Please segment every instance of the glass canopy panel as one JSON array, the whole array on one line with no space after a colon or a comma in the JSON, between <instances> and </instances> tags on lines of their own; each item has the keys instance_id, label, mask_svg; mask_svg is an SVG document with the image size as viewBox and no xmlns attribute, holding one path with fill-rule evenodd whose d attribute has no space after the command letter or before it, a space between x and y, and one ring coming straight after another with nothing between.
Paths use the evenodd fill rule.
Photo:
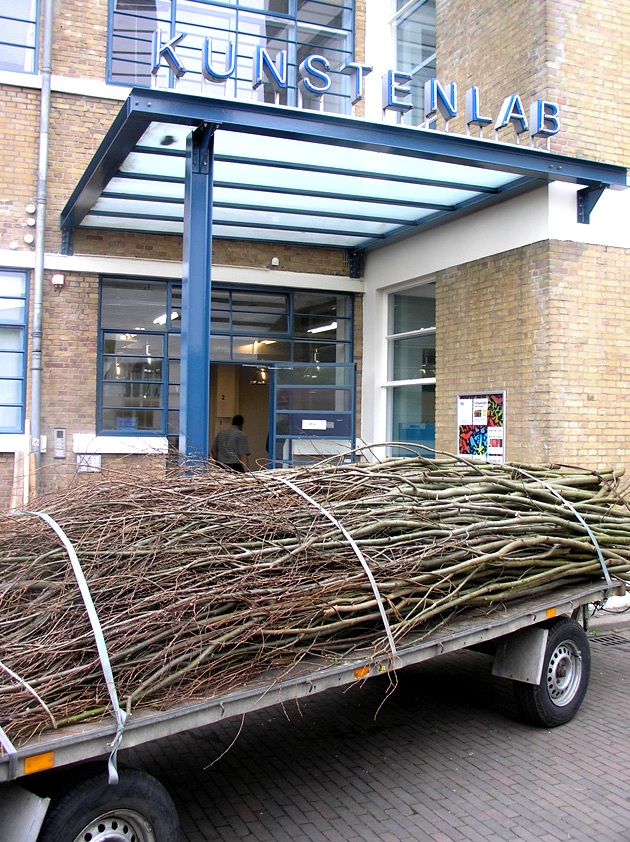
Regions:
<instances>
[{"instance_id":1,"label":"glass canopy panel","mask_svg":"<svg viewBox=\"0 0 630 842\"><path fill-rule=\"evenodd\" d=\"M369 178L359 175L345 175L323 171L317 172L275 169L257 165L217 163L215 170L216 181L222 186L232 185L237 186L248 185L252 187L264 188L268 185L290 189L294 194L303 195L319 192L324 184L327 193L355 199L394 199L414 205L425 203L448 209L477 195L472 191L430 186L416 183L401 183L382 178Z\"/></svg>"},{"instance_id":2,"label":"glass canopy panel","mask_svg":"<svg viewBox=\"0 0 630 842\"><path fill-rule=\"evenodd\" d=\"M184 204L172 202L153 202L136 199L131 196L127 197L102 197L96 201L93 210L114 213L122 216L129 215L138 216L169 218L175 217L183 220L184 214Z\"/></svg>"},{"instance_id":3,"label":"glass canopy panel","mask_svg":"<svg viewBox=\"0 0 630 842\"><path fill-rule=\"evenodd\" d=\"M140 232L154 232L170 234L179 234L183 233L183 222L175 222L167 220L155 220L139 218L129 218L118 216L100 216L94 213L89 213L82 222L82 227L91 228L101 228L115 230L124 230Z\"/></svg>"},{"instance_id":4,"label":"glass canopy panel","mask_svg":"<svg viewBox=\"0 0 630 842\"><path fill-rule=\"evenodd\" d=\"M254 229L246 227L239 227L228 225L223 225L219 222L215 222L215 233L217 237L233 239L250 240L255 239L274 242L320 245L326 244L332 247L351 248L356 248L364 242L365 238L361 236L352 236L336 234L332 232L324 237L321 233L302 232L278 229Z\"/></svg>"},{"instance_id":5,"label":"glass canopy panel","mask_svg":"<svg viewBox=\"0 0 630 842\"><path fill-rule=\"evenodd\" d=\"M111 193L124 194L135 197L145 197L166 198L173 201L184 201L185 193L185 185L183 181L179 182L161 181L150 179L138 179L131 177L114 177L108 184L105 193Z\"/></svg>"},{"instance_id":6,"label":"glass canopy panel","mask_svg":"<svg viewBox=\"0 0 630 842\"><path fill-rule=\"evenodd\" d=\"M215 208L213 214L213 224L227 223L238 225L258 224L266 228L277 229L287 227L291 229L296 228L305 231L315 229L319 231L347 233L353 236L374 237L384 234L394 226L356 219L338 219L334 217L312 217L305 213L284 213L261 211L255 211L245 208Z\"/></svg>"},{"instance_id":7,"label":"glass canopy panel","mask_svg":"<svg viewBox=\"0 0 630 842\"><path fill-rule=\"evenodd\" d=\"M150 124L138 142L138 147L151 147L174 150L181 152L186 152L187 137L191 133L192 129L191 125L155 122Z\"/></svg>"},{"instance_id":8,"label":"glass canopy panel","mask_svg":"<svg viewBox=\"0 0 630 842\"><path fill-rule=\"evenodd\" d=\"M185 156L169 156L133 151L127 156L120 168L121 172L133 174L144 174L158 177L185 179Z\"/></svg>"},{"instance_id":9,"label":"glass canopy panel","mask_svg":"<svg viewBox=\"0 0 630 842\"><path fill-rule=\"evenodd\" d=\"M415 157L265 135L259 135L253 148L251 134L220 130L215 136L214 195L213 223L218 237L323 244L351 248L373 239L380 239L408 225L416 225L441 210L450 211L518 180L519 175ZM120 167L121 175L112 179L82 224L88 227L180 234L183 230L184 201L185 149L191 126L152 122Z\"/></svg>"},{"instance_id":10,"label":"glass canopy panel","mask_svg":"<svg viewBox=\"0 0 630 842\"><path fill-rule=\"evenodd\" d=\"M362 172L389 177L399 176L416 180L426 180L495 188L515 179L513 174L464 165L432 160L411 155L397 155L344 146L275 137L261 136L256 138L256 155L252 158L252 145L250 135L233 132L217 132L215 144L215 154L219 160L221 157L238 158L254 163L263 159L302 165L307 168L314 166L325 169L344 170L350 172ZM410 132L429 131L410 128Z\"/></svg>"},{"instance_id":11,"label":"glass canopy panel","mask_svg":"<svg viewBox=\"0 0 630 842\"><path fill-rule=\"evenodd\" d=\"M343 197L330 197L311 194L306 197L300 193L293 194L282 191L274 192L266 189L262 195L258 190L249 191L238 188L215 186L214 197L215 205L243 206L264 204L270 212L276 209L291 212L303 212L307 210L314 215L324 214L341 218L349 217L370 219L401 224L417 219L419 212L417 207L409 206L397 206L395 202L360 201Z\"/></svg>"}]
</instances>

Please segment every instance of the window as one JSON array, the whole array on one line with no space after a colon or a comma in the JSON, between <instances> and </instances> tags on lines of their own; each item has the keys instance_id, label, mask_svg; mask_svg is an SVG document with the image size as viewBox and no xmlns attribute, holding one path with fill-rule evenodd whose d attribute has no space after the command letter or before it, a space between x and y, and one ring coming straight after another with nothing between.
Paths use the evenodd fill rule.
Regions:
<instances>
[{"instance_id":1,"label":"window","mask_svg":"<svg viewBox=\"0 0 630 842\"><path fill-rule=\"evenodd\" d=\"M27 293L27 275L24 271L0 270L0 433L22 433L24 428L24 416L26 357Z\"/></svg>"},{"instance_id":2,"label":"window","mask_svg":"<svg viewBox=\"0 0 630 842\"><path fill-rule=\"evenodd\" d=\"M170 423L178 429L178 418L169 416L169 409L178 410L180 343L181 285L163 283L137 282L105 279L101 286L101 326L99 412L99 432L127 434L153 434L166 435Z\"/></svg>"},{"instance_id":3,"label":"window","mask_svg":"<svg viewBox=\"0 0 630 842\"><path fill-rule=\"evenodd\" d=\"M392 441L420 444L433 449L435 445L435 334L435 283L430 283L389 295L388 373L389 413L389 436ZM402 448L394 448L394 455L409 455L409 451ZM430 451L423 454L431 457Z\"/></svg>"},{"instance_id":4,"label":"window","mask_svg":"<svg viewBox=\"0 0 630 842\"><path fill-rule=\"evenodd\" d=\"M181 352L181 284L177 282L145 281L107 278L101 282L98 433L127 435L166 435L176 450L179 430L180 366ZM320 380L332 372L325 365L352 363L352 295L299 291L254 290L213 285L211 300L211 358L213 362L230 362L268 367L281 362L312 363L310 375L322 365Z\"/></svg>"},{"instance_id":5,"label":"window","mask_svg":"<svg viewBox=\"0 0 630 842\"><path fill-rule=\"evenodd\" d=\"M0 11L0 69L17 72L28 73L35 73L37 68L38 0L13 0L1 4Z\"/></svg>"},{"instance_id":6,"label":"window","mask_svg":"<svg viewBox=\"0 0 630 842\"><path fill-rule=\"evenodd\" d=\"M348 113L350 109L348 77L339 72L353 56L354 0L111 0L113 9L110 33L110 81L118 84L151 86L152 50L154 34L159 29L162 45L179 34L185 36L172 48L185 71L177 76L164 60L157 75L157 85L194 93L205 92L211 95L261 101L320 109L320 97L299 89L299 66L310 54L323 56L330 64L331 87L323 97L324 111ZM258 47L263 47L278 70L280 53L286 55L286 86L272 87L266 74L264 83L254 88L254 64ZM213 80L203 74L204 60L214 74Z\"/></svg>"},{"instance_id":7,"label":"window","mask_svg":"<svg viewBox=\"0 0 630 842\"><path fill-rule=\"evenodd\" d=\"M393 22L396 50L396 69L411 74L411 95L412 109L407 112L402 119L403 123L418 126L424 121L424 82L435 75L436 48L435 33L435 0L397 0L397 11Z\"/></svg>"},{"instance_id":8,"label":"window","mask_svg":"<svg viewBox=\"0 0 630 842\"><path fill-rule=\"evenodd\" d=\"M296 362L307 363L348 363L352 361L352 301L350 296L315 292L286 292L219 289L212 289L211 357L214 362L227 361L250 363Z\"/></svg>"}]
</instances>

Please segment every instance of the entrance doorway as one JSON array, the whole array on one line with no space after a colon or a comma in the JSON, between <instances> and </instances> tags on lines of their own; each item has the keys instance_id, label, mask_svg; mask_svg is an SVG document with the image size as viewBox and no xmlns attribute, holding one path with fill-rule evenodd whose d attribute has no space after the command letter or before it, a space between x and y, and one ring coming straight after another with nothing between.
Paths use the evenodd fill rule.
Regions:
<instances>
[{"instance_id":1,"label":"entrance doorway","mask_svg":"<svg viewBox=\"0 0 630 842\"><path fill-rule=\"evenodd\" d=\"M306 464L336 456L343 458L354 446L354 366L350 364L315 364L283 363L264 365L229 363L212 363L210 374L210 446L217 432L230 426L232 417L238 413L245 418L244 430L250 446L250 469L255 470L301 463Z\"/></svg>"},{"instance_id":2,"label":"entrance doorway","mask_svg":"<svg viewBox=\"0 0 630 842\"><path fill-rule=\"evenodd\" d=\"M269 371L266 367L229 363L217 363L211 365L210 380L210 444L218 431L230 427L232 417L237 414L241 414L245 420L243 431L247 436L251 452L249 463L252 470L257 470L267 467L269 458L266 447L269 427L270 385Z\"/></svg>"}]
</instances>

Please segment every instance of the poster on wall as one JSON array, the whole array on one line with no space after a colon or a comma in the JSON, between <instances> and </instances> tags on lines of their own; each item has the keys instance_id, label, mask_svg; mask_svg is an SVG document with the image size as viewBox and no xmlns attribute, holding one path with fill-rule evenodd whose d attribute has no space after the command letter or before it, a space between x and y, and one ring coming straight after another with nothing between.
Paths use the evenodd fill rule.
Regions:
<instances>
[{"instance_id":1,"label":"poster on wall","mask_svg":"<svg viewBox=\"0 0 630 842\"><path fill-rule=\"evenodd\" d=\"M482 461L503 464L505 456L505 428L504 424L505 410L505 394L501 392L482 393L459 395L457 410L458 440L458 454Z\"/></svg>"}]
</instances>

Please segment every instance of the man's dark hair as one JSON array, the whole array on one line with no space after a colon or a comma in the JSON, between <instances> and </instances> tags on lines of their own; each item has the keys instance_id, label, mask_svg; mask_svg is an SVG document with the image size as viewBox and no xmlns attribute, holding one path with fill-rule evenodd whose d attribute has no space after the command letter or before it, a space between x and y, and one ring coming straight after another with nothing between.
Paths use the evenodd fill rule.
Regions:
<instances>
[{"instance_id":1,"label":"man's dark hair","mask_svg":"<svg viewBox=\"0 0 630 842\"><path fill-rule=\"evenodd\" d=\"M242 426L244 423L244 419L242 415L238 414L232 418L232 425L235 426Z\"/></svg>"}]
</instances>

